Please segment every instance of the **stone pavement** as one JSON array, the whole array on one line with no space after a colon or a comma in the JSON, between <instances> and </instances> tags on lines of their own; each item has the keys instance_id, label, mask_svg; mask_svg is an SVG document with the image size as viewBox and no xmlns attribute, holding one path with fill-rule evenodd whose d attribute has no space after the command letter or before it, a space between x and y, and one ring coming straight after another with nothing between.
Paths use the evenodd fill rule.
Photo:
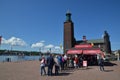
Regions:
<instances>
[{"instance_id":1,"label":"stone pavement","mask_svg":"<svg viewBox=\"0 0 120 80\"><path fill-rule=\"evenodd\" d=\"M40 68L40 62L38 61L25 61L21 62L6 62L4 63L0 62L0 80L120 80L120 61L114 61L110 63L112 64L106 64L105 69L105 71L100 71L98 66L88 66L88 68L86 69L81 69L83 68L78 69L74 69L62 71L58 76L40 76L40 70L39 72Z\"/></svg>"}]
</instances>

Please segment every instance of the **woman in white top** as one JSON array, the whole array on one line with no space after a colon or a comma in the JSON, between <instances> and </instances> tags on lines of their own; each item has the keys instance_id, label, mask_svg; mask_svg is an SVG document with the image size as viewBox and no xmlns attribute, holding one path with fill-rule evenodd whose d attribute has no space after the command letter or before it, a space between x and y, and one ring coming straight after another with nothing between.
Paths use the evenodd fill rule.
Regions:
<instances>
[{"instance_id":1,"label":"woman in white top","mask_svg":"<svg viewBox=\"0 0 120 80\"><path fill-rule=\"evenodd\" d=\"M40 64L41 74L42 76L44 71L44 75L46 75L45 64L45 58L46 57L42 56L42 61L41 59Z\"/></svg>"}]
</instances>

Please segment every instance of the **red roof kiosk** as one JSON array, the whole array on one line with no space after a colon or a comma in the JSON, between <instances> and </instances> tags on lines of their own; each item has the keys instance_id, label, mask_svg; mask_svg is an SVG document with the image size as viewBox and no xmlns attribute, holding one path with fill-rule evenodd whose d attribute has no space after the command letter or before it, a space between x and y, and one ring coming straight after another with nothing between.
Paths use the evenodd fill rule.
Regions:
<instances>
[{"instance_id":1,"label":"red roof kiosk","mask_svg":"<svg viewBox=\"0 0 120 80\"><path fill-rule=\"evenodd\" d=\"M100 48L94 47L90 44L82 44L78 45L75 45L75 47L68 50L67 53L68 54L79 54L92 55L97 55L98 54L103 56L104 54L101 50Z\"/></svg>"},{"instance_id":2,"label":"red roof kiosk","mask_svg":"<svg viewBox=\"0 0 120 80\"><path fill-rule=\"evenodd\" d=\"M91 61L95 60L93 61L96 62L97 62L97 58L98 54L100 57L104 57L104 53L102 52L100 48L96 47L94 47L90 44L86 44L88 43L85 44L75 45L75 47L68 50L67 49L67 54L70 55L84 55L85 57L86 58L87 58L88 63L90 60L88 59L92 58L96 58Z\"/></svg>"}]
</instances>

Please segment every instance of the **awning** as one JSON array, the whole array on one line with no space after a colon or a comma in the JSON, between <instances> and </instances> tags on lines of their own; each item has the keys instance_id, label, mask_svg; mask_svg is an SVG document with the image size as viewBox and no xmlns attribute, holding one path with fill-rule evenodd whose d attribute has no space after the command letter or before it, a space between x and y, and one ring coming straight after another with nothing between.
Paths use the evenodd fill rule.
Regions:
<instances>
[{"instance_id":1,"label":"awning","mask_svg":"<svg viewBox=\"0 0 120 80\"><path fill-rule=\"evenodd\" d=\"M67 51L67 54L82 54L91 55L95 55L100 54L101 55L102 54L103 56L103 52L99 49L84 49L86 50L78 49L71 49Z\"/></svg>"},{"instance_id":2,"label":"awning","mask_svg":"<svg viewBox=\"0 0 120 80\"><path fill-rule=\"evenodd\" d=\"M67 51L67 54L80 54L91 55L95 55L99 54L100 55L104 55L104 54L101 50L100 48L96 47L94 47L90 44L82 44L78 45L74 45L76 46L72 48Z\"/></svg>"},{"instance_id":3,"label":"awning","mask_svg":"<svg viewBox=\"0 0 120 80\"><path fill-rule=\"evenodd\" d=\"M81 54L82 52L82 50L69 50L68 49L67 54Z\"/></svg>"},{"instance_id":4,"label":"awning","mask_svg":"<svg viewBox=\"0 0 120 80\"><path fill-rule=\"evenodd\" d=\"M83 50L83 54L93 55L102 53L101 50Z\"/></svg>"}]
</instances>

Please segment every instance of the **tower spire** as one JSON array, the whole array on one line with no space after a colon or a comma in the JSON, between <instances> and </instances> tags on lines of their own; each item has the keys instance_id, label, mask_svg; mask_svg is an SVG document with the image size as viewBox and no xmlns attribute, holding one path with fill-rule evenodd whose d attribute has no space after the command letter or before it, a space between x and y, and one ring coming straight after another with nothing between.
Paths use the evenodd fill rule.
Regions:
<instances>
[{"instance_id":1,"label":"tower spire","mask_svg":"<svg viewBox=\"0 0 120 80\"><path fill-rule=\"evenodd\" d=\"M71 18L71 14L69 9L68 8L66 15L66 22L68 22L72 21Z\"/></svg>"},{"instance_id":2,"label":"tower spire","mask_svg":"<svg viewBox=\"0 0 120 80\"><path fill-rule=\"evenodd\" d=\"M70 13L70 10L68 8L67 13Z\"/></svg>"}]
</instances>

